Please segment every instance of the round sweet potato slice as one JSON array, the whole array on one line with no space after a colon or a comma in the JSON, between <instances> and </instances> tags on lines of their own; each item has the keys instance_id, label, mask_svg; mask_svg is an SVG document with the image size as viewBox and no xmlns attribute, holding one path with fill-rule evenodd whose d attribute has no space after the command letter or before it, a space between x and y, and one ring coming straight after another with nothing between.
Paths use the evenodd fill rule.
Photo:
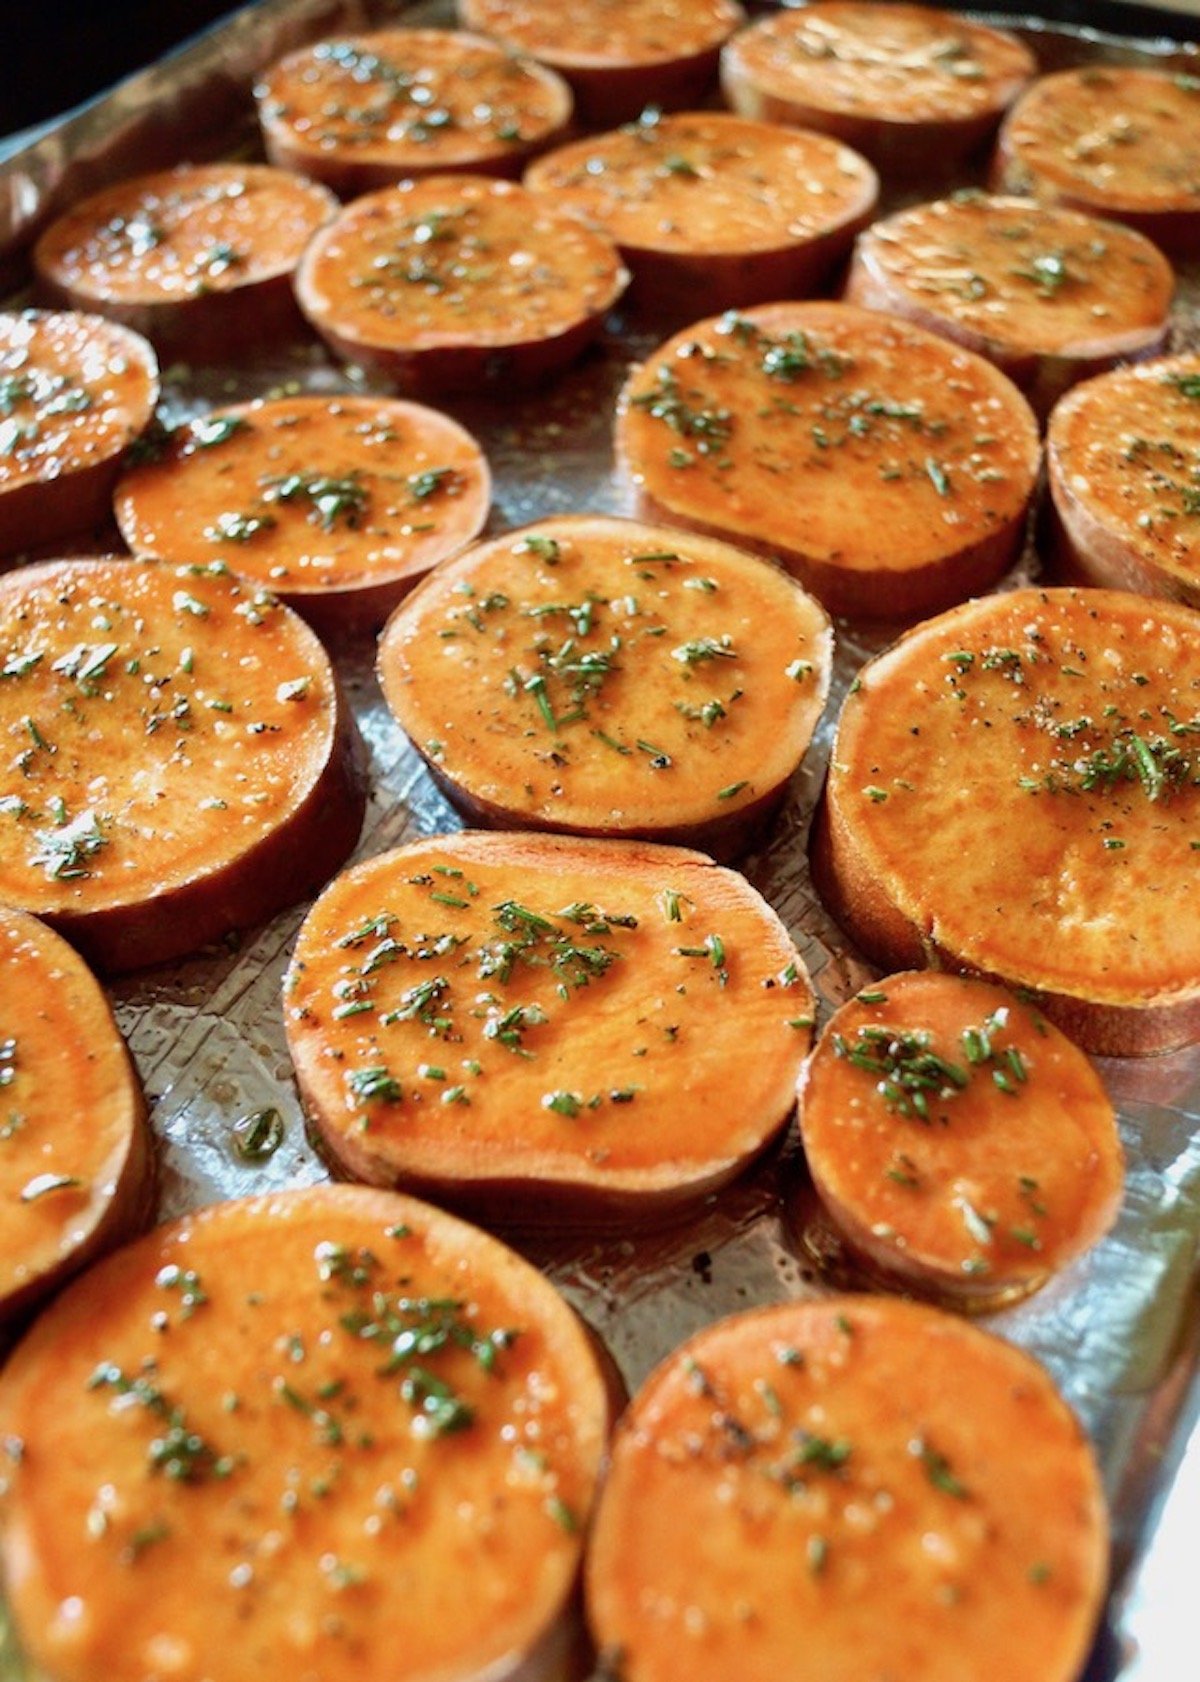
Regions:
<instances>
[{"instance_id":1,"label":"round sweet potato slice","mask_svg":"<svg viewBox=\"0 0 1200 1682\"><path fill-rule=\"evenodd\" d=\"M610 1399L589 1333L542 1274L487 1235L417 1201L363 1188L323 1187L207 1207L119 1252L72 1286L19 1346L0 1379L0 1416L9 1450L22 1456L4 1481L2 1551L11 1614L38 1673L59 1682L141 1682L150 1675L252 1682L267 1665L326 1682L373 1676L397 1682L507 1682L559 1674L572 1631L572 1593L609 1424Z\"/></svg>"},{"instance_id":2,"label":"round sweet potato slice","mask_svg":"<svg viewBox=\"0 0 1200 1682\"><path fill-rule=\"evenodd\" d=\"M473 820L493 826L675 842L729 857L761 832L807 748L825 702L833 638L823 610L785 575L730 545L616 518L563 515L476 546L437 569L392 616L380 642L379 673L388 706L448 794Z\"/></svg>"},{"instance_id":3,"label":"round sweet potato slice","mask_svg":"<svg viewBox=\"0 0 1200 1682\"><path fill-rule=\"evenodd\" d=\"M1039 1007L1088 1051L1138 1056L1187 1043L1200 1036L1200 930L1191 908L1200 819L1200 772L1191 743L1199 727L1200 619L1190 608L1113 591L1026 589L966 604L918 627L863 669L842 709L814 843L814 866L821 891L847 932L886 970L939 964L995 977L1038 994Z\"/></svg>"},{"instance_id":4,"label":"round sweet potato slice","mask_svg":"<svg viewBox=\"0 0 1200 1682\"><path fill-rule=\"evenodd\" d=\"M536 161L525 174L525 185L603 231L618 247L633 273L630 300L653 314L692 319L699 297L711 311L812 294L820 286L874 212L879 180L866 162L836 140L719 113L687 113L667 117L652 111L639 123L602 136L572 142Z\"/></svg>"},{"instance_id":5,"label":"round sweet potato slice","mask_svg":"<svg viewBox=\"0 0 1200 1682\"><path fill-rule=\"evenodd\" d=\"M37 564L0 578L0 736L9 747L0 781L0 901L41 914L102 970L127 970L182 955L236 929L252 926L326 882L357 840L364 809L356 731L324 651L313 633L290 610L219 571L106 558Z\"/></svg>"},{"instance_id":6,"label":"round sweet potato slice","mask_svg":"<svg viewBox=\"0 0 1200 1682\"><path fill-rule=\"evenodd\" d=\"M729 104L744 116L794 124L830 133L866 154L888 174L952 168L991 136L1005 110L1037 70L1035 55L1015 36L933 7L903 4L880 5L860 0L821 0L798 11L786 11L758 20L729 40L721 55L721 83Z\"/></svg>"},{"instance_id":7,"label":"round sweet potato slice","mask_svg":"<svg viewBox=\"0 0 1200 1682\"><path fill-rule=\"evenodd\" d=\"M1023 1297L1101 1238L1115 1217L1123 1183L1122 1156L1112 1105L1085 1055L1036 1011L1002 988L960 976L923 970L890 976L841 1007L829 1021L801 1079L800 1120L807 1162L820 1196L853 1248L888 1279L959 1306L978 1308Z\"/></svg>"},{"instance_id":8,"label":"round sweet potato slice","mask_svg":"<svg viewBox=\"0 0 1200 1682\"><path fill-rule=\"evenodd\" d=\"M52 1293L71 1275L138 1230L151 1211L153 1165L142 1090L104 994L77 954L42 922L19 911L0 906L0 989L4 1038L0 1043L0 1318L6 1322Z\"/></svg>"},{"instance_id":9,"label":"round sweet potato slice","mask_svg":"<svg viewBox=\"0 0 1200 1682\"><path fill-rule=\"evenodd\" d=\"M566 9L556 0L457 0L461 22L555 68L571 84L580 118L592 127L605 127L635 118L649 105L670 111L700 102L716 80L720 46L745 19L745 13L735 0L626 0L591 0L586 8Z\"/></svg>"},{"instance_id":10,"label":"round sweet potato slice","mask_svg":"<svg viewBox=\"0 0 1200 1682\"><path fill-rule=\"evenodd\" d=\"M834 613L878 621L926 614L992 584L1017 556L1036 479L1039 451L1037 423L1025 399L1000 371L978 356L896 318L840 303L811 302L768 305L699 322L666 341L631 375L621 395L616 424L617 457L633 484L639 512L737 542L780 561Z\"/></svg>"},{"instance_id":11,"label":"round sweet potato slice","mask_svg":"<svg viewBox=\"0 0 1200 1682\"><path fill-rule=\"evenodd\" d=\"M402 28L323 40L288 54L265 73L255 90L265 149L270 162L320 181L346 197L433 172L462 171L491 175L516 175L532 153L555 140L570 120L573 102L569 87L555 72L470 33L446 30Z\"/></svg>"},{"instance_id":12,"label":"round sweet potato slice","mask_svg":"<svg viewBox=\"0 0 1200 1682\"><path fill-rule=\"evenodd\" d=\"M1175 280L1171 265L1153 243L1119 223L1028 200L969 192L899 212L877 223L859 237L845 291L848 301L901 315L988 358L1014 381L1043 418L1067 388L1121 361L1153 354L1166 339Z\"/></svg>"},{"instance_id":13,"label":"round sweet potato slice","mask_svg":"<svg viewBox=\"0 0 1200 1682\"><path fill-rule=\"evenodd\" d=\"M184 166L115 183L82 200L50 224L34 246L33 259L38 292L52 303L99 312L144 334L158 349L211 361L245 355L266 341L296 333L302 327L290 281L300 253L316 229L336 212L337 200L322 185L263 165L216 163Z\"/></svg>"},{"instance_id":14,"label":"round sweet potato slice","mask_svg":"<svg viewBox=\"0 0 1200 1682\"><path fill-rule=\"evenodd\" d=\"M336 879L305 918L285 984L283 1009L299 1087L320 1142L337 1166L359 1179L411 1190L478 1211L489 1220L637 1222L694 1202L731 1180L782 1128L793 1109L797 1076L811 1037L813 998L802 963L780 921L746 881L697 853L645 844L526 835L466 833L421 841L361 863Z\"/></svg>"},{"instance_id":15,"label":"round sweet potato slice","mask_svg":"<svg viewBox=\"0 0 1200 1682\"><path fill-rule=\"evenodd\" d=\"M600 334L606 314L624 290L629 278L612 243L513 183L471 176L445 175L407 182L357 199L311 241L296 275L297 294L306 317L337 355L374 371L414 396L509 389L538 382L570 363Z\"/></svg>"},{"instance_id":16,"label":"round sweet potato slice","mask_svg":"<svg viewBox=\"0 0 1200 1682\"><path fill-rule=\"evenodd\" d=\"M158 364L151 346L140 336L95 314L27 310L0 314L0 554L10 554L100 525L109 512L111 491L127 449L149 426L159 395Z\"/></svg>"},{"instance_id":17,"label":"round sweet potato slice","mask_svg":"<svg viewBox=\"0 0 1200 1682\"><path fill-rule=\"evenodd\" d=\"M952 1315L905 1301L855 1296L757 1309L716 1323L689 1340L651 1375L619 1424L586 1562L587 1613L597 1642L625 1682L729 1682L861 1682L866 1676L909 1682L1075 1682L1086 1657L1107 1579L1107 1519L1098 1469L1081 1427L1044 1369L1027 1354Z\"/></svg>"},{"instance_id":18,"label":"round sweet potato slice","mask_svg":"<svg viewBox=\"0 0 1200 1682\"><path fill-rule=\"evenodd\" d=\"M381 398L299 396L231 406L179 428L161 452L129 469L116 488L114 510L125 541L135 553L203 566L220 559L241 576L268 588L321 628L380 624L417 579L478 535L487 518L491 481L486 459L472 436L447 416L420 405Z\"/></svg>"},{"instance_id":19,"label":"round sweet potato slice","mask_svg":"<svg viewBox=\"0 0 1200 1682\"><path fill-rule=\"evenodd\" d=\"M1170 597L1200 608L1200 487L1194 471L1200 449L1200 356L1191 354L1109 372L1069 394L1053 413L1047 436L1047 464L1059 561L1068 575L1083 582Z\"/></svg>"},{"instance_id":20,"label":"round sweet potato slice","mask_svg":"<svg viewBox=\"0 0 1200 1682\"><path fill-rule=\"evenodd\" d=\"M1169 252L1192 256L1200 247L1200 84L1195 77L1175 75L1165 70L1116 64L1069 69L1038 78L1014 105L1000 131L993 166L993 181L1003 191L1027 195L1129 223Z\"/></svg>"}]
</instances>

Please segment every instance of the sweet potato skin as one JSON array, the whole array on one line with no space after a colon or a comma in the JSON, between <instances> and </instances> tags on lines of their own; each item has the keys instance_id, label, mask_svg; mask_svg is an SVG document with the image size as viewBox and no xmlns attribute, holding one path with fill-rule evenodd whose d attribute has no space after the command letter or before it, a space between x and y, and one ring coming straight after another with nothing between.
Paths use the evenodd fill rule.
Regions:
<instances>
[{"instance_id":1,"label":"sweet potato skin","mask_svg":"<svg viewBox=\"0 0 1200 1682\"><path fill-rule=\"evenodd\" d=\"M208 1207L124 1249L75 1285L22 1343L0 1380L0 1414L27 1452L4 1494L3 1555L13 1611L34 1663L57 1682L134 1682L158 1668L166 1651L179 1682L220 1675L246 1682L285 1652L297 1675L338 1682L370 1672L405 1682L547 1682L571 1641L573 1586L613 1405L589 1335L544 1277L493 1238L415 1200L361 1188L323 1186ZM373 1310L431 1335L389 1372L369 1325ZM71 1595L88 1610L83 1629L57 1613ZM470 1572L472 1595L462 1600L462 1572Z\"/></svg>"},{"instance_id":2,"label":"sweet potato skin","mask_svg":"<svg viewBox=\"0 0 1200 1682\"><path fill-rule=\"evenodd\" d=\"M652 1373L619 1424L589 1551L585 1583L589 1621L600 1650L618 1654L627 1682L666 1682L684 1667L694 1681L860 1682L866 1674L914 1682L1075 1682L1087 1653L1107 1581L1107 1520L1099 1474L1078 1421L1031 1357L952 1315L898 1299L855 1296L777 1305L730 1317L695 1335Z\"/></svg>"},{"instance_id":3,"label":"sweet potato skin","mask_svg":"<svg viewBox=\"0 0 1200 1682\"><path fill-rule=\"evenodd\" d=\"M643 843L469 832L417 842L358 865L333 882L305 919L284 986L284 1015L299 1087L321 1148L341 1171L372 1184L401 1185L504 1225L631 1225L654 1221L696 1204L729 1181L775 1138L791 1113L800 1063L812 1035L813 999L802 962L780 922L744 880L698 853Z\"/></svg>"}]
</instances>

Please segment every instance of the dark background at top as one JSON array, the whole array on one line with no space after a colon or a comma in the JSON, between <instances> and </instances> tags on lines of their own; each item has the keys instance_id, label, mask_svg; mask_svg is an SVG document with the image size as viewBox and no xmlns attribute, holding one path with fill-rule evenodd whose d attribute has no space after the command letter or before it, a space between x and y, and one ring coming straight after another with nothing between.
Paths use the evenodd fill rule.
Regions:
<instances>
[{"instance_id":1,"label":"dark background at top","mask_svg":"<svg viewBox=\"0 0 1200 1682\"><path fill-rule=\"evenodd\" d=\"M147 64L207 25L239 8L236 0L0 0L0 136L54 116L103 90L124 75ZM1200 0L1196 0L1191 15L1153 11L1153 7L1121 6L1109 0L977 0L974 9L967 0L962 8L989 12L1049 16L1068 23L1144 33L1166 33L1179 40L1195 40L1200 32ZM748 8L754 15L771 8L749 1Z\"/></svg>"},{"instance_id":2,"label":"dark background at top","mask_svg":"<svg viewBox=\"0 0 1200 1682\"><path fill-rule=\"evenodd\" d=\"M7 133L61 113L164 54L173 46L237 8L236 0L0 0L0 133Z\"/></svg>"}]
</instances>

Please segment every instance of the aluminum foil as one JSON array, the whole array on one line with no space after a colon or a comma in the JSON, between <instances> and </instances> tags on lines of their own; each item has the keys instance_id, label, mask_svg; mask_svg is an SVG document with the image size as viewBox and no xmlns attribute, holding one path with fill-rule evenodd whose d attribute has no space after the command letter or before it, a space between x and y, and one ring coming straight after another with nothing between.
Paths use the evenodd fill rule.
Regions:
<instances>
[{"instance_id":1,"label":"aluminum foil","mask_svg":"<svg viewBox=\"0 0 1200 1682\"><path fill-rule=\"evenodd\" d=\"M1088 1256L1029 1300L981 1318L983 1325L1040 1356L1084 1421L1100 1458L1115 1522L1113 1596L1085 1682L1163 1682L1197 1675L1186 1653L1186 1572L1200 1538L1200 1300L1196 1288L1200 1203L1200 1048L1157 1059L1100 1064L1119 1114L1129 1178L1117 1226ZM327 1171L307 1138L284 1039L280 992L285 963L305 907L294 908L244 939L174 968L123 980L113 989L117 1014L147 1089L159 1151L161 1220L208 1201L322 1180ZM863 1285L812 1193L794 1129L780 1147L688 1221L636 1237L514 1232L497 1206L494 1224L562 1288L607 1344L631 1389L683 1338L719 1316L747 1307ZM98 184L154 163L239 149L251 131L248 91L256 69L298 41L398 14L414 23L448 22L445 6L383 7L365 0L267 0L58 126L0 167L0 262L19 281L23 249L44 219ZM519 405L458 402L446 407L484 443L496 478L492 533L561 511L631 512L629 496L613 469L609 426L614 398L630 367L657 342L636 324L614 318L598 348L563 379ZM823 1018L875 976L827 915L810 882L805 842L841 699L858 666L888 639L840 625L833 694L823 722L766 845L741 866L786 922L815 980ZM370 751L371 798L358 857L460 825L384 707L373 673L374 644L364 639L331 645ZM367 389L308 342L251 365L166 370L164 418L174 422L219 404L289 390ZM1140 43L1025 19L1045 69L1094 59L1165 59L1182 51L1163 12L1161 38ZM250 1165L239 1153L238 1123L262 1110L277 1112L283 1141L268 1160ZM1174 349L1200 344L1200 271L1185 275L1173 331ZM1038 562L1031 549L1001 588L1036 577Z\"/></svg>"}]
</instances>

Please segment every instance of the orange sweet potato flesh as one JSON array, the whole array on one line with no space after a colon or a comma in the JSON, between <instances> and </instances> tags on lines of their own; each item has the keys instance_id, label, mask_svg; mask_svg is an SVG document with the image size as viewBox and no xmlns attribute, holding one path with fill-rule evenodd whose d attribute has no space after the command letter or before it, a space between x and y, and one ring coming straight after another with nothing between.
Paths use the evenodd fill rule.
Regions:
<instances>
[{"instance_id":1,"label":"orange sweet potato flesh","mask_svg":"<svg viewBox=\"0 0 1200 1682\"><path fill-rule=\"evenodd\" d=\"M493 43L462 31L404 28L325 40L289 54L266 71L255 91L265 147L270 162L322 182L346 197L429 173L454 170L493 175L515 175L532 152L553 141L571 118L570 88L551 70L498 49Z\"/></svg>"},{"instance_id":2,"label":"orange sweet potato flesh","mask_svg":"<svg viewBox=\"0 0 1200 1682\"><path fill-rule=\"evenodd\" d=\"M1017 554L1037 473L1038 439L1033 411L1011 382L991 364L901 320L839 302L772 304L703 321L668 339L633 373L621 396L616 425L617 452L643 513L741 543L780 561L836 615L895 620L935 611L995 581Z\"/></svg>"},{"instance_id":3,"label":"orange sweet potato flesh","mask_svg":"<svg viewBox=\"0 0 1200 1682\"><path fill-rule=\"evenodd\" d=\"M379 673L388 706L452 798L474 820L485 824L695 844L726 858L745 845L775 807L806 750L825 702L832 646L830 627L821 609L786 576L726 544L621 519L582 515L556 517L481 544L439 567L392 616L380 642Z\"/></svg>"},{"instance_id":4,"label":"orange sweet potato flesh","mask_svg":"<svg viewBox=\"0 0 1200 1682\"><path fill-rule=\"evenodd\" d=\"M0 1050L0 1319L7 1321L53 1292L70 1276L136 1230L149 1214L153 1167L142 1091L105 996L77 954L44 924L22 912L0 906L0 982L4 1037Z\"/></svg>"},{"instance_id":5,"label":"orange sweet potato flesh","mask_svg":"<svg viewBox=\"0 0 1200 1682\"><path fill-rule=\"evenodd\" d=\"M747 116L827 131L861 150L891 173L944 168L959 162L994 130L1001 116L1038 67L1033 53L1015 36L930 7L894 3L885 8L858 0L822 0L817 4L762 19L732 39L722 51L721 83L730 106Z\"/></svg>"},{"instance_id":6,"label":"orange sweet potato flesh","mask_svg":"<svg viewBox=\"0 0 1200 1682\"><path fill-rule=\"evenodd\" d=\"M364 809L357 733L320 642L290 610L224 574L124 559L42 562L0 579L0 733L9 748L0 783L0 900L42 915L100 968L122 971L180 956L232 931L254 925L328 880L356 841Z\"/></svg>"},{"instance_id":7,"label":"orange sweet potato flesh","mask_svg":"<svg viewBox=\"0 0 1200 1682\"><path fill-rule=\"evenodd\" d=\"M991 975L1036 992L1046 1014L1090 1052L1138 1056L1187 1043L1200 1036L1200 930L1191 911L1196 845L1200 840L1200 794L1191 745L1200 677L1200 618L1186 607L1113 591L1028 589L963 605L915 629L862 670L840 718L812 854L821 893L852 937L888 970L935 964Z\"/></svg>"},{"instance_id":8,"label":"orange sweet potato flesh","mask_svg":"<svg viewBox=\"0 0 1200 1682\"><path fill-rule=\"evenodd\" d=\"M575 359L599 335L605 314L622 294L629 278L612 243L513 183L452 174L407 182L357 199L313 238L296 273L297 297L310 323L340 357L369 368L416 397L489 388L502 391L539 382Z\"/></svg>"},{"instance_id":9,"label":"orange sweet potato flesh","mask_svg":"<svg viewBox=\"0 0 1200 1682\"><path fill-rule=\"evenodd\" d=\"M477 442L452 419L424 406L380 398L299 396L232 406L176 430L162 454L131 467L115 489L115 512L123 536L134 553L204 566L219 559L244 578L267 587L321 628L379 624L420 576L478 535L487 517L491 483L486 461Z\"/></svg>"},{"instance_id":10,"label":"orange sweet potato flesh","mask_svg":"<svg viewBox=\"0 0 1200 1682\"><path fill-rule=\"evenodd\" d=\"M291 274L309 237L336 212L337 200L321 185L267 165L223 164L185 165L115 183L82 200L50 224L34 246L33 259L38 292L53 303L100 312L146 335L159 349L208 361L252 352L265 340L295 332L301 325L291 287Z\"/></svg>"},{"instance_id":11,"label":"orange sweet potato flesh","mask_svg":"<svg viewBox=\"0 0 1200 1682\"><path fill-rule=\"evenodd\" d=\"M812 294L849 249L856 231L870 220L878 195L878 179L870 166L854 152L827 136L797 132L720 113L689 113L665 117L654 112L651 120L562 146L529 166L524 183L606 233L620 249L634 276L629 298L647 311L686 320L694 317L698 298L711 311Z\"/></svg>"},{"instance_id":12,"label":"orange sweet potato flesh","mask_svg":"<svg viewBox=\"0 0 1200 1682\"><path fill-rule=\"evenodd\" d=\"M853 1246L888 1277L960 1306L978 1307L1026 1295L1102 1236L1116 1215L1123 1183L1122 1156L1113 1109L1097 1074L1083 1053L1039 1014L1004 989L952 974L925 971L889 976L840 1008L830 1020L802 1078L800 1116L807 1163L822 1199Z\"/></svg>"},{"instance_id":13,"label":"orange sweet potato flesh","mask_svg":"<svg viewBox=\"0 0 1200 1682\"><path fill-rule=\"evenodd\" d=\"M845 291L848 301L901 315L988 358L1013 379L1042 417L1069 386L1121 360L1153 354L1165 340L1175 281L1170 263L1148 239L1119 223L1024 199L968 193L901 211L877 223L859 237Z\"/></svg>"},{"instance_id":14,"label":"orange sweet potato flesh","mask_svg":"<svg viewBox=\"0 0 1200 1682\"><path fill-rule=\"evenodd\" d=\"M1078 1423L1042 1368L1023 1352L941 1311L899 1300L848 1297L760 1309L715 1324L691 1339L652 1374L619 1426L589 1550L586 1587L592 1633L626 1682L665 1682L684 1674L693 1682L862 1682L866 1677L914 1682L1075 1682L1087 1652L1107 1579L1107 1526L1098 1471Z\"/></svg>"},{"instance_id":15,"label":"orange sweet potato flesh","mask_svg":"<svg viewBox=\"0 0 1200 1682\"><path fill-rule=\"evenodd\" d=\"M361 1188L323 1187L207 1207L109 1258L62 1297L17 1350L0 1381L0 1414L7 1441L24 1449L5 1486L0 1544L11 1611L31 1659L51 1682L141 1682L149 1675L248 1682L273 1669L310 1682L347 1682L367 1675L393 1682L548 1682L568 1631L567 1613L609 1422L610 1402L589 1335L546 1279L491 1237L417 1201Z\"/></svg>"},{"instance_id":16,"label":"orange sweet potato flesh","mask_svg":"<svg viewBox=\"0 0 1200 1682\"><path fill-rule=\"evenodd\" d=\"M138 335L95 314L27 310L0 315L0 554L7 555L99 525L107 516L112 488L127 449L147 428L159 396L158 364L151 346Z\"/></svg>"},{"instance_id":17,"label":"orange sweet potato flesh","mask_svg":"<svg viewBox=\"0 0 1200 1682\"><path fill-rule=\"evenodd\" d=\"M672 0L591 0L586 8L565 8L555 0L458 0L459 19L469 28L491 35L513 50L526 52L562 73L574 90L578 116L591 127L606 127L637 118L647 105L671 111L700 102L715 81L720 45L746 18L737 0L689 0L685 7Z\"/></svg>"},{"instance_id":18,"label":"orange sweet potato flesh","mask_svg":"<svg viewBox=\"0 0 1200 1682\"><path fill-rule=\"evenodd\" d=\"M369 1182L397 1185L480 1211L490 1222L656 1218L725 1184L778 1133L793 1109L796 1080L811 1037L813 1000L804 967L779 919L743 878L697 853L652 845L529 835L467 833L421 841L357 865L331 884L303 924L284 990L285 1021L300 1090L321 1144L343 1171Z\"/></svg>"},{"instance_id":19,"label":"orange sweet potato flesh","mask_svg":"<svg viewBox=\"0 0 1200 1682\"><path fill-rule=\"evenodd\" d=\"M1169 252L1192 256L1200 247L1200 97L1193 78L1153 68L1113 65L1061 71L1037 79L1012 108L1001 129L993 165L993 180L1002 189L1112 217L1135 227Z\"/></svg>"},{"instance_id":20,"label":"orange sweet potato flesh","mask_svg":"<svg viewBox=\"0 0 1200 1682\"><path fill-rule=\"evenodd\" d=\"M1193 504L1195 487L1193 463L1200 445L1200 356L1193 354L1157 361L1140 368L1117 369L1077 389L1055 409L1047 435L1048 478L1064 571L1083 582L1170 597L1200 608L1200 536Z\"/></svg>"}]
</instances>

